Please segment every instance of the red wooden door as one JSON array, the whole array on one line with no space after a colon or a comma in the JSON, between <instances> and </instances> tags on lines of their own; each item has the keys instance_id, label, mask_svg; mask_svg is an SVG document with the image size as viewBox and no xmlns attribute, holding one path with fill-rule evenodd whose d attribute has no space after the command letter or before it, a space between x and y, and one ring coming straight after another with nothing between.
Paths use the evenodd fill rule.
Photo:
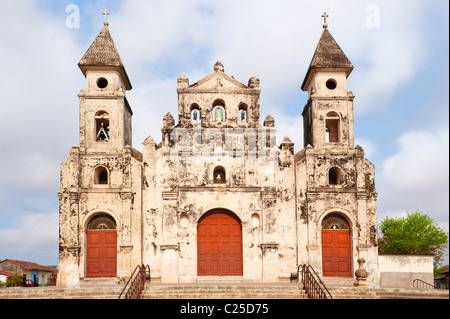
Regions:
<instances>
[{"instance_id":1,"label":"red wooden door","mask_svg":"<svg viewBox=\"0 0 450 319\"><path fill-rule=\"evenodd\" d=\"M117 277L117 230L89 230L87 234L87 254L86 277L94 278L103 277Z\"/></svg>"},{"instance_id":2,"label":"red wooden door","mask_svg":"<svg viewBox=\"0 0 450 319\"><path fill-rule=\"evenodd\" d=\"M322 256L323 276L348 277L352 277L351 268L351 258L350 235L349 230L322 230Z\"/></svg>"},{"instance_id":3,"label":"red wooden door","mask_svg":"<svg viewBox=\"0 0 450 319\"><path fill-rule=\"evenodd\" d=\"M232 276L243 275L242 235L242 231L241 224L232 213L223 210L219 210L208 214L200 220L198 227L197 245L198 261L198 276Z\"/></svg>"}]
</instances>

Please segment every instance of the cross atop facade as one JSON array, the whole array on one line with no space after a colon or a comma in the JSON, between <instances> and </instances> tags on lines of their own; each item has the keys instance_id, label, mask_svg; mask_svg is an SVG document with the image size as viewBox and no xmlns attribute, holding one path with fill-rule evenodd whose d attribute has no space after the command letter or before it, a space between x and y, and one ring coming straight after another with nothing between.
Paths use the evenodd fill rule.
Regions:
<instances>
[{"instance_id":1,"label":"cross atop facade","mask_svg":"<svg viewBox=\"0 0 450 319\"><path fill-rule=\"evenodd\" d=\"M109 25L109 23L107 19L108 15L110 15L110 14L105 8L105 12L101 13L106 16L105 17L104 25L107 26Z\"/></svg>"},{"instance_id":2,"label":"cross atop facade","mask_svg":"<svg viewBox=\"0 0 450 319\"><path fill-rule=\"evenodd\" d=\"M324 19L324 21L323 28L327 28L328 25L326 21L327 17L328 17L330 16L326 14L326 12L324 12L324 13L321 17L325 18Z\"/></svg>"}]
</instances>

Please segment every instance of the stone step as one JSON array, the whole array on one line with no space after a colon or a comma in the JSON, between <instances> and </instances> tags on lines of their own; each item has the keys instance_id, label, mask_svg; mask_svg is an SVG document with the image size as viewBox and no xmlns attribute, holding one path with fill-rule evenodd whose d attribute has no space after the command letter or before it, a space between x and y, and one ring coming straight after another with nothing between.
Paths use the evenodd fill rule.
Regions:
<instances>
[{"instance_id":1,"label":"stone step","mask_svg":"<svg viewBox=\"0 0 450 319\"><path fill-rule=\"evenodd\" d=\"M96 287L74 288L45 287L39 288L9 288L0 290L0 299L117 299L124 286L121 285L116 287Z\"/></svg>"},{"instance_id":2,"label":"stone step","mask_svg":"<svg viewBox=\"0 0 450 319\"><path fill-rule=\"evenodd\" d=\"M296 285L282 285L280 286L274 285L191 285L187 284L174 286L175 285L157 285L147 284L142 296L143 299L303 299L307 298L306 294Z\"/></svg>"},{"instance_id":3,"label":"stone step","mask_svg":"<svg viewBox=\"0 0 450 319\"><path fill-rule=\"evenodd\" d=\"M275 295L271 295L254 293L248 293L244 294L234 293L207 294L193 294L188 294L190 295L183 294L151 295L146 294L141 297L141 299L307 299L306 294L299 294L296 296L279 294Z\"/></svg>"},{"instance_id":4,"label":"stone step","mask_svg":"<svg viewBox=\"0 0 450 319\"><path fill-rule=\"evenodd\" d=\"M384 288L368 288L346 287L327 287L334 299L449 299L449 290L428 289Z\"/></svg>"}]
</instances>

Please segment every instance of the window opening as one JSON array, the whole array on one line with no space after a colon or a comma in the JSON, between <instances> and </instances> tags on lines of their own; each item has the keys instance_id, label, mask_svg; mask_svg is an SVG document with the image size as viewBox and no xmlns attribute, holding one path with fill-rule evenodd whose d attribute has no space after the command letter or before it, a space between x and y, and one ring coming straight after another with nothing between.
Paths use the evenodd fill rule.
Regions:
<instances>
[{"instance_id":1,"label":"window opening","mask_svg":"<svg viewBox=\"0 0 450 319\"><path fill-rule=\"evenodd\" d=\"M116 229L117 226L115 221L114 218L107 214L101 214L96 216L89 222L88 226L88 230L112 230Z\"/></svg>"},{"instance_id":2,"label":"window opening","mask_svg":"<svg viewBox=\"0 0 450 319\"><path fill-rule=\"evenodd\" d=\"M97 84L98 88L103 89L107 87L108 85L108 81L104 78L99 78L97 82Z\"/></svg>"},{"instance_id":3,"label":"window opening","mask_svg":"<svg viewBox=\"0 0 450 319\"><path fill-rule=\"evenodd\" d=\"M109 178L108 177L108 170L104 167L101 166L95 169L94 183L98 185L107 185L108 183Z\"/></svg>"},{"instance_id":4,"label":"window opening","mask_svg":"<svg viewBox=\"0 0 450 319\"><path fill-rule=\"evenodd\" d=\"M213 109L213 121L218 122L224 122L226 118L224 105L220 104L216 104Z\"/></svg>"},{"instance_id":5,"label":"window opening","mask_svg":"<svg viewBox=\"0 0 450 319\"><path fill-rule=\"evenodd\" d=\"M200 120L200 114L199 107L197 105L193 105L191 109L191 122L199 122Z\"/></svg>"},{"instance_id":6,"label":"window opening","mask_svg":"<svg viewBox=\"0 0 450 319\"><path fill-rule=\"evenodd\" d=\"M214 171L214 183L217 184L225 184L226 182L226 178L225 169L222 167L216 167Z\"/></svg>"},{"instance_id":7,"label":"window opening","mask_svg":"<svg viewBox=\"0 0 450 319\"><path fill-rule=\"evenodd\" d=\"M332 213L325 217L323 221L322 222L322 229L345 230L350 229L350 226L347 220L342 215L334 213Z\"/></svg>"},{"instance_id":8,"label":"window opening","mask_svg":"<svg viewBox=\"0 0 450 319\"><path fill-rule=\"evenodd\" d=\"M329 79L326 83L326 87L331 90L332 90L336 89L337 85L336 81L332 79Z\"/></svg>"},{"instance_id":9,"label":"window opening","mask_svg":"<svg viewBox=\"0 0 450 319\"><path fill-rule=\"evenodd\" d=\"M329 170L329 185L339 185L340 183L340 169L336 167L334 167Z\"/></svg>"},{"instance_id":10,"label":"window opening","mask_svg":"<svg viewBox=\"0 0 450 319\"><path fill-rule=\"evenodd\" d=\"M238 114L239 118L239 122L247 122L247 108L245 106L241 106L239 109L239 113Z\"/></svg>"},{"instance_id":11,"label":"window opening","mask_svg":"<svg viewBox=\"0 0 450 319\"><path fill-rule=\"evenodd\" d=\"M326 119L326 143L334 143L339 142L339 127L340 119L338 114L334 112L331 112L327 114Z\"/></svg>"},{"instance_id":12,"label":"window opening","mask_svg":"<svg viewBox=\"0 0 450 319\"><path fill-rule=\"evenodd\" d=\"M108 113L104 112L98 112L95 117L96 127L96 141L99 142L110 142L110 122Z\"/></svg>"}]
</instances>

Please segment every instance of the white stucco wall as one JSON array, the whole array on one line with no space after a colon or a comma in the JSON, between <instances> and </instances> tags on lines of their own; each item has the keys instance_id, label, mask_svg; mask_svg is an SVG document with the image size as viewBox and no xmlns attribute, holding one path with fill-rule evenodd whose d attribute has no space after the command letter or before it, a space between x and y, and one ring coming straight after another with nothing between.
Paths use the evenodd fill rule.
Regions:
<instances>
[{"instance_id":1,"label":"white stucco wall","mask_svg":"<svg viewBox=\"0 0 450 319\"><path fill-rule=\"evenodd\" d=\"M395 287L412 288L412 284L415 279L420 279L428 283L432 284L434 279L433 274L433 256L403 255L378 255L380 286L383 287Z\"/></svg>"}]
</instances>

